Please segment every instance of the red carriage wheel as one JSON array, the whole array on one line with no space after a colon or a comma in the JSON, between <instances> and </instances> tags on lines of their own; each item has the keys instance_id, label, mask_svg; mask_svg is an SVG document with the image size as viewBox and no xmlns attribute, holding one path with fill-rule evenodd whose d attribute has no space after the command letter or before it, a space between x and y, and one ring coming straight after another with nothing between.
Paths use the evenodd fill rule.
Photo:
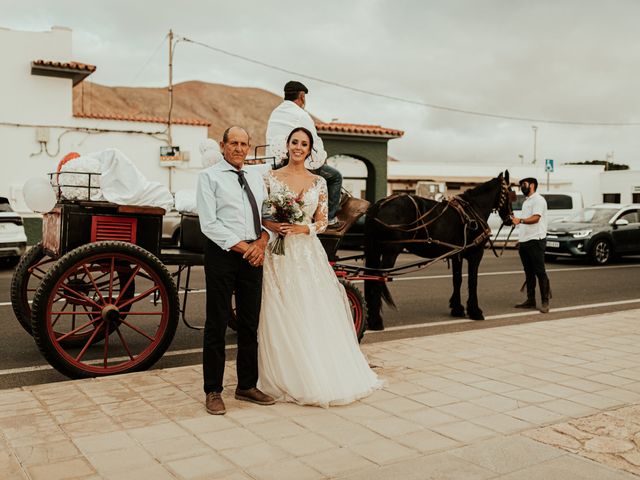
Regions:
<instances>
[{"instance_id":1,"label":"red carriage wheel","mask_svg":"<svg viewBox=\"0 0 640 480\"><path fill-rule=\"evenodd\" d=\"M354 328L359 342L362 340L366 327L367 309L365 300L362 293L353 283L346 280L341 279L339 280L345 289L349 303L351 308L351 312L354 324Z\"/></svg>"},{"instance_id":2,"label":"red carriage wheel","mask_svg":"<svg viewBox=\"0 0 640 480\"><path fill-rule=\"evenodd\" d=\"M26 332L32 335L31 302L40 283L55 260L46 255L42 243L38 243L31 248L22 258L13 275L11 286L11 300L14 313L17 319ZM69 346L83 345L92 333L91 331L84 331L67 337L62 341ZM74 280L74 289L86 293L93 288L85 272L81 272ZM67 296L64 300L78 311L78 317L83 316L82 302ZM98 287L106 281L106 276L102 274L102 278L98 277L94 280ZM118 286L125 277L122 272L118 272L117 282ZM129 296L133 295L134 285L131 285L125 294ZM76 317L71 317L71 323L76 322ZM102 336L98 336L97 340L101 340Z\"/></svg>"},{"instance_id":3,"label":"red carriage wheel","mask_svg":"<svg viewBox=\"0 0 640 480\"><path fill-rule=\"evenodd\" d=\"M108 241L82 246L66 254L49 269L36 292L32 307L32 330L39 349L52 366L62 373L72 378L84 378L145 370L154 364L163 354L171 343L177 327L179 315L179 304L177 288L165 266L153 255L140 247L124 242ZM75 335L84 335L83 342L71 346L65 341Z\"/></svg>"},{"instance_id":4,"label":"red carriage wheel","mask_svg":"<svg viewBox=\"0 0 640 480\"><path fill-rule=\"evenodd\" d=\"M17 320L27 333L32 335L31 322L31 309L30 302L41 280L46 274L48 269L55 260L45 255L42 243L38 243L30 248L22 257L13 274L10 291L12 307Z\"/></svg>"}]
</instances>

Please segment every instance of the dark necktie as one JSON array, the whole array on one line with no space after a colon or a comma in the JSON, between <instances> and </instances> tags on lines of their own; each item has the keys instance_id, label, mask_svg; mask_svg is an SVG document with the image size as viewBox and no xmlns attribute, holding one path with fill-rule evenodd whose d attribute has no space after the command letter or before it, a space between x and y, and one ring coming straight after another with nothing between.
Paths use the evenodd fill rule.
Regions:
<instances>
[{"instance_id":1,"label":"dark necktie","mask_svg":"<svg viewBox=\"0 0 640 480\"><path fill-rule=\"evenodd\" d=\"M254 227L257 238L260 238L262 229L261 226L260 216L256 200L253 193L250 188L248 183L245 177L245 172L241 170L240 171L232 170L238 176L238 180L241 186L245 191L247 195L252 211L253 217Z\"/></svg>"}]
</instances>

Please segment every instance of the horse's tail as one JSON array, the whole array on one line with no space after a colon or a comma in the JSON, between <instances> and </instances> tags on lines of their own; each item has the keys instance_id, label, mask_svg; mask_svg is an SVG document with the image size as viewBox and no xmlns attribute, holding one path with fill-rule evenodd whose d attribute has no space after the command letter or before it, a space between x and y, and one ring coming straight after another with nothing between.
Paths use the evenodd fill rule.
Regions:
<instances>
[{"instance_id":1,"label":"horse's tail","mask_svg":"<svg viewBox=\"0 0 640 480\"><path fill-rule=\"evenodd\" d=\"M385 281L382 285L382 297L386 304L394 308L395 309L397 309L397 307L389 289L388 290L387 284Z\"/></svg>"}]
</instances>

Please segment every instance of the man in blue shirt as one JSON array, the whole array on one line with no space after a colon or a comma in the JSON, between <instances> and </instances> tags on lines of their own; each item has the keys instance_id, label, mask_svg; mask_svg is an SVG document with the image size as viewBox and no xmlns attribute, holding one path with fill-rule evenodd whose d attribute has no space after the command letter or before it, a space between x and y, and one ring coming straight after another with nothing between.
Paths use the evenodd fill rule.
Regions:
<instances>
[{"instance_id":1,"label":"man in blue shirt","mask_svg":"<svg viewBox=\"0 0 640 480\"><path fill-rule=\"evenodd\" d=\"M261 226L261 207L266 195L266 188L259 170L242 168L250 147L248 133L242 127L231 127L225 131L220 146L224 159L199 173L196 198L201 230L207 238L205 249L206 303L206 317L203 348L203 372L207 411L211 414L224 414L226 410L221 396L225 362L225 335L227 326L232 314L231 302L234 291L236 296L237 331L238 337L237 370L238 383L235 395L237 399L264 405L274 404L274 399L256 388L258 377L257 330L261 303L262 283L262 266L269 235Z\"/></svg>"}]
</instances>

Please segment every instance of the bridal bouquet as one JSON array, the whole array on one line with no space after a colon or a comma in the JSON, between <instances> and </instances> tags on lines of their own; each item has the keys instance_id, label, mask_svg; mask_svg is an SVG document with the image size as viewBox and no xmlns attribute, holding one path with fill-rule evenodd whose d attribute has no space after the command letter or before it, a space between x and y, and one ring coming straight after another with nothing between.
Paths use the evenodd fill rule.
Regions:
<instances>
[{"instance_id":1,"label":"bridal bouquet","mask_svg":"<svg viewBox=\"0 0 640 480\"><path fill-rule=\"evenodd\" d=\"M281 191L272 193L267 200L266 203L270 210L271 217L277 222L284 223L294 223L301 222L305 216L303 211L304 203L301 197L295 197L292 193L285 191ZM271 252L278 255L285 255L284 241L284 237L279 234L270 247Z\"/></svg>"}]
</instances>

